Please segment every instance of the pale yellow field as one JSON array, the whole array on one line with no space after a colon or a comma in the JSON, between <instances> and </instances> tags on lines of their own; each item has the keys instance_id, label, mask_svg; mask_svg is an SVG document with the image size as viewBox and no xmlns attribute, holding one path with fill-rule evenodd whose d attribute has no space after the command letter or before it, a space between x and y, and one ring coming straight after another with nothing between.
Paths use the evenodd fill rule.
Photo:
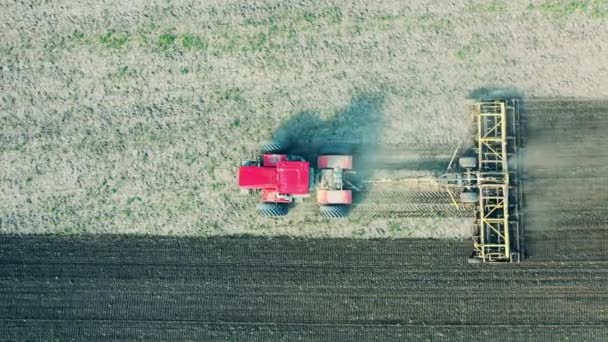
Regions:
<instances>
[{"instance_id":1,"label":"pale yellow field","mask_svg":"<svg viewBox=\"0 0 608 342\"><path fill-rule=\"evenodd\" d=\"M71 1L2 2L0 9L0 233L89 233L187 235L205 236L250 234L319 237L463 237L469 235L470 218L413 200L420 191L436 196L440 189L380 185L355 209L350 219L334 222L318 219L313 202L299 207L285 220L258 219L254 211L257 198L241 194L236 186L236 168L265 140L280 136L304 145L339 140L364 145L366 175L375 179L429 174L444 165L458 142L467 136L469 118L465 105L468 98L496 93L526 97L544 96L605 98L608 94L608 5L603 1L438 1L429 6L426 1L299 1Z\"/></svg>"}]
</instances>

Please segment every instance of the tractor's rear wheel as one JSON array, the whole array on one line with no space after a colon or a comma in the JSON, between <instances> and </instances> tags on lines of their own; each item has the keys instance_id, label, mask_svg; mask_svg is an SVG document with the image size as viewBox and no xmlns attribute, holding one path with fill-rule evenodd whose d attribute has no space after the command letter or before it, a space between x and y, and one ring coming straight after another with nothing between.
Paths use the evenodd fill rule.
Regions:
<instances>
[{"instance_id":1,"label":"tractor's rear wheel","mask_svg":"<svg viewBox=\"0 0 608 342\"><path fill-rule=\"evenodd\" d=\"M284 203L259 203L257 206L257 211L260 216L267 217L279 217L287 215L288 211L288 206Z\"/></svg>"},{"instance_id":2,"label":"tractor's rear wheel","mask_svg":"<svg viewBox=\"0 0 608 342\"><path fill-rule=\"evenodd\" d=\"M460 157L459 160L459 164L461 168L468 169L472 169L476 168L477 164L477 158L475 157L465 156L467 157Z\"/></svg>"},{"instance_id":3,"label":"tractor's rear wheel","mask_svg":"<svg viewBox=\"0 0 608 342\"><path fill-rule=\"evenodd\" d=\"M460 193L460 202L463 203L477 203L479 200L479 194L475 191L464 191Z\"/></svg>"},{"instance_id":4,"label":"tractor's rear wheel","mask_svg":"<svg viewBox=\"0 0 608 342\"><path fill-rule=\"evenodd\" d=\"M349 145L348 144L338 143L331 143L329 144L323 145L320 149L319 154L322 155L347 155L351 154L351 149Z\"/></svg>"},{"instance_id":5,"label":"tractor's rear wheel","mask_svg":"<svg viewBox=\"0 0 608 342\"><path fill-rule=\"evenodd\" d=\"M350 206L344 205L321 205L320 208L320 212L322 217L333 219L346 217L348 215L349 207Z\"/></svg>"},{"instance_id":6,"label":"tractor's rear wheel","mask_svg":"<svg viewBox=\"0 0 608 342\"><path fill-rule=\"evenodd\" d=\"M287 147L283 143L276 141L270 141L263 143L260 148L261 155L262 154L285 154L287 149Z\"/></svg>"}]
</instances>

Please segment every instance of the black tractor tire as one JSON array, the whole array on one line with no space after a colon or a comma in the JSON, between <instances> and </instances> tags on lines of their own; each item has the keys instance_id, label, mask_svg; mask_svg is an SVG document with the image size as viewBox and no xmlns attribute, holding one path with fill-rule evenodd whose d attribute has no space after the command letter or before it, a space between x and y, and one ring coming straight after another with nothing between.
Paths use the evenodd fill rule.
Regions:
<instances>
[{"instance_id":1,"label":"black tractor tire","mask_svg":"<svg viewBox=\"0 0 608 342\"><path fill-rule=\"evenodd\" d=\"M241 164L241 166L259 166L259 162L258 161L248 160L247 161L243 161Z\"/></svg>"},{"instance_id":2,"label":"black tractor tire","mask_svg":"<svg viewBox=\"0 0 608 342\"><path fill-rule=\"evenodd\" d=\"M349 145L348 144L340 143L332 143L321 146L321 147L319 151L319 155L350 155L351 153L351 149Z\"/></svg>"},{"instance_id":3,"label":"black tractor tire","mask_svg":"<svg viewBox=\"0 0 608 342\"><path fill-rule=\"evenodd\" d=\"M461 168L468 169L475 169L477 166L477 158L472 156L464 156L459 158L459 164Z\"/></svg>"},{"instance_id":4,"label":"black tractor tire","mask_svg":"<svg viewBox=\"0 0 608 342\"><path fill-rule=\"evenodd\" d=\"M278 141L269 141L264 143L260 146L260 150L261 154L286 154L287 152L287 148L284 143L282 143Z\"/></svg>"},{"instance_id":5,"label":"black tractor tire","mask_svg":"<svg viewBox=\"0 0 608 342\"><path fill-rule=\"evenodd\" d=\"M475 191L464 191L460 193L460 202L463 203L477 203L479 200L479 193Z\"/></svg>"},{"instance_id":6,"label":"black tractor tire","mask_svg":"<svg viewBox=\"0 0 608 342\"><path fill-rule=\"evenodd\" d=\"M349 210L349 206L347 205L321 205L320 208L321 217L333 219L344 218L348 215Z\"/></svg>"},{"instance_id":7,"label":"black tractor tire","mask_svg":"<svg viewBox=\"0 0 608 342\"><path fill-rule=\"evenodd\" d=\"M264 202L257 205L257 211L260 216L265 217L281 217L287 215L288 211L288 205L284 203L268 203Z\"/></svg>"}]
</instances>

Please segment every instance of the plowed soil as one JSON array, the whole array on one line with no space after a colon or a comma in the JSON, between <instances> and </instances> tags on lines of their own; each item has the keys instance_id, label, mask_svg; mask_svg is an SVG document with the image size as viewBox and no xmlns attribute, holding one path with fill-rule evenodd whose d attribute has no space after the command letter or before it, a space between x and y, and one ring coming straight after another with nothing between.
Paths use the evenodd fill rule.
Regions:
<instances>
[{"instance_id":1,"label":"plowed soil","mask_svg":"<svg viewBox=\"0 0 608 342\"><path fill-rule=\"evenodd\" d=\"M558 259L567 258L605 258L608 244L608 150L605 143L605 133L608 128L608 102L595 100L553 99L537 99L525 101L522 114L525 124L523 156L523 167L525 206L525 232L527 249L529 258L536 258L539 253L554 253ZM554 251L543 250L545 247Z\"/></svg>"},{"instance_id":2,"label":"plowed soil","mask_svg":"<svg viewBox=\"0 0 608 342\"><path fill-rule=\"evenodd\" d=\"M469 247L461 241L423 240L394 240L374 241L350 240L230 239L118 238L2 237L0 241L0 340L71 341L193 340L204 341L394 341L411 340L504 341L561 340L605 341L608 337L608 292L605 287L608 277L607 262L578 261L554 262L550 249L540 249L534 261L504 266L470 265L464 262Z\"/></svg>"}]
</instances>

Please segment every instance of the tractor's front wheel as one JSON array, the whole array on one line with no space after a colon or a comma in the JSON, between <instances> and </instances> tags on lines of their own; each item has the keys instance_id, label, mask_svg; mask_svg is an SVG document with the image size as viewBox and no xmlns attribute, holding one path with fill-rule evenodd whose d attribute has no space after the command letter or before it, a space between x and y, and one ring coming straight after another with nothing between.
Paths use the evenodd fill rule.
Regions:
<instances>
[{"instance_id":1,"label":"tractor's front wheel","mask_svg":"<svg viewBox=\"0 0 608 342\"><path fill-rule=\"evenodd\" d=\"M264 143L260 146L260 150L261 154L284 154L287 152L287 148L285 144L278 141L269 141Z\"/></svg>"},{"instance_id":2,"label":"tractor's front wheel","mask_svg":"<svg viewBox=\"0 0 608 342\"><path fill-rule=\"evenodd\" d=\"M322 217L333 219L340 218L344 218L348 215L349 207L350 206L344 205L321 205L320 208L320 212Z\"/></svg>"},{"instance_id":3,"label":"tractor's front wheel","mask_svg":"<svg viewBox=\"0 0 608 342\"><path fill-rule=\"evenodd\" d=\"M257 206L257 211L260 216L267 217L279 217L287 215L288 211L288 206L284 203L259 203Z\"/></svg>"}]
</instances>

